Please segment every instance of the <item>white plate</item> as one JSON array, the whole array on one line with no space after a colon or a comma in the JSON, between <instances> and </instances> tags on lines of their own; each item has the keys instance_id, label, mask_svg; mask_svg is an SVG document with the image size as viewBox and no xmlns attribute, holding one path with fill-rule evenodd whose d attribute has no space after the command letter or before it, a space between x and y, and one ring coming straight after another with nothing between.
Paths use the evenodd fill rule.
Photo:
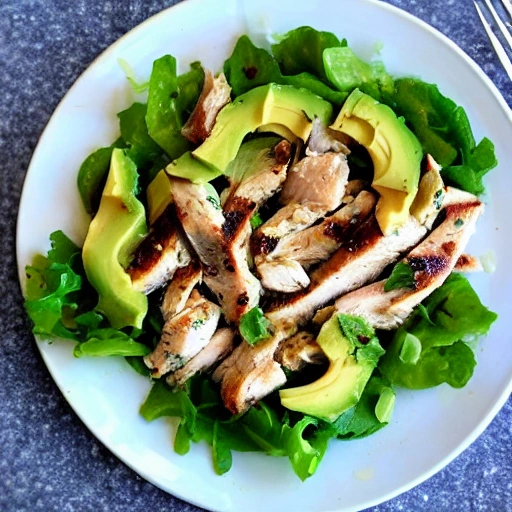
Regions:
<instances>
[{"instance_id":1,"label":"white plate","mask_svg":"<svg viewBox=\"0 0 512 512\"><path fill-rule=\"evenodd\" d=\"M73 359L70 342L37 343L57 385L84 423L111 451L143 477L176 496L206 508L218 510L352 510L374 505L409 489L442 468L480 434L505 401L511 389L512 373L511 343L512 275L508 267L512 236L510 191L512 187L512 175L506 166L512 159L512 134L511 113L499 93L482 71L455 45L427 25L389 5L368 0L345 2L335 1L257 0L216 2L204 0L189 0L157 15L130 32L100 56L78 80L56 110L35 151L24 186L18 225L18 261L22 283L23 269L35 253L47 251L49 232L61 228L77 242L84 241L88 220L81 207L75 181L80 162L95 148L110 144L118 135L116 113L130 105L134 98L116 59L125 58L142 78L149 75L153 59L169 52L178 57L182 71L189 62L198 59L213 70L220 70L238 35L249 32L260 43L268 32L281 32L305 24L331 31L348 39L351 46L363 57L370 57L376 41L384 42L382 57L391 73L414 75L439 84L442 91L466 108L478 139L487 134L494 142L501 165L488 176L493 199L469 248L477 255L492 249L498 254L498 268L495 274L474 276L472 280L484 303L501 315L478 352L479 363L473 378L463 391L444 386L423 392L399 392L392 424L368 439L348 442L333 442L316 475L303 484L294 476L287 459L277 459L258 454L234 454L233 470L221 477L214 475L209 448L203 444L195 445L185 458L173 453L170 422L162 419L147 425L137 412L149 389L149 382L136 374L120 359Z\"/></svg>"}]
</instances>

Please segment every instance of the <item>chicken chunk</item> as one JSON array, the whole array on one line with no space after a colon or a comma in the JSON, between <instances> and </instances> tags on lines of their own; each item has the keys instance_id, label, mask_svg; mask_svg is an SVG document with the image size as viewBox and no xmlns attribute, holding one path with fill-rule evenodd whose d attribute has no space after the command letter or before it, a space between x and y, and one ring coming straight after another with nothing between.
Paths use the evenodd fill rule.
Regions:
<instances>
[{"instance_id":1,"label":"chicken chunk","mask_svg":"<svg viewBox=\"0 0 512 512\"><path fill-rule=\"evenodd\" d=\"M271 290L289 293L298 291L309 285L310 280L305 270L312 265L328 259L333 252L339 248L344 240L350 237L353 232L361 225L370 214L376 203L375 197L371 192L361 191L353 201L342 208L334 214L325 218L321 223L289 236L285 237L278 242L276 247L267 260L257 267L264 287Z\"/></svg>"},{"instance_id":2,"label":"chicken chunk","mask_svg":"<svg viewBox=\"0 0 512 512\"><path fill-rule=\"evenodd\" d=\"M412 289L405 287L392 290L388 292L384 291L385 280L367 286L346 295L336 301L335 306L337 311L353 315L362 316L370 322L375 328L386 329L393 329L398 327L410 314L414 308L444 282L454 268L475 228L476 221L483 211L484 207L482 203L475 198L474 202L453 205L446 207L446 219L420 244L411 251L403 260L414 272L414 285Z\"/></svg>"},{"instance_id":3,"label":"chicken chunk","mask_svg":"<svg viewBox=\"0 0 512 512\"><path fill-rule=\"evenodd\" d=\"M272 253L281 239L292 234L297 233L305 229L327 213L337 208L343 199L349 171L345 155L330 153L324 155L304 158L289 171L288 176L284 184L280 199L285 206L279 210L276 214L259 228L253 236L251 242L251 248L258 271L268 286L273 280L265 276L265 269L272 270L273 265L266 265L272 258ZM305 273L300 271L297 265L290 264L289 269L296 277L288 275L281 289L290 291L290 285L294 289L307 281ZM274 290L281 288L269 287ZM302 277L298 278L300 273Z\"/></svg>"},{"instance_id":4,"label":"chicken chunk","mask_svg":"<svg viewBox=\"0 0 512 512\"><path fill-rule=\"evenodd\" d=\"M182 367L167 377L167 382L172 386L182 386L194 375L208 370L232 351L234 346L235 330L230 328L222 328L217 330L207 345L197 354Z\"/></svg>"},{"instance_id":5,"label":"chicken chunk","mask_svg":"<svg viewBox=\"0 0 512 512\"><path fill-rule=\"evenodd\" d=\"M302 331L287 339L281 344L275 354L275 359L283 366L292 371L298 371L308 364L321 364L328 361L326 356L316 341L316 337L313 334L306 331Z\"/></svg>"},{"instance_id":6,"label":"chicken chunk","mask_svg":"<svg viewBox=\"0 0 512 512\"><path fill-rule=\"evenodd\" d=\"M188 300L186 306L182 311L165 322L161 338L153 352L144 358L145 363L151 370L152 377L157 378L181 367L197 354L208 344L217 328L221 313L220 307L204 298L197 293Z\"/></svg>"},{"instance_id":7,"label":"chicken chunk","mask_svg":"<svg viewBox=\"0 0 512 512\"><path fill-rule=\"evenodd\" d=\"M333 210L339 206L343 197L348 179L349 170L345 154L327 153L322 155L306 157L299 161L289 172L280 196L281 203L285 205L300 204L307 206L313 211L319 211L321 215Z\"/></svg>"},{"instance_id":8,"label":"chicken chunk","mask_svg":"<svg viewBox=\"0 0 512 512\"><path fill-rule=\"evenodd\" d=\"M234 414L240 414L246 412L251 405L266 396L286 382L286 377L281 367L274 359L274 353L283 337L283 333L279 332L274 336L253 347L243 341L221 364L215 371L213 375L214 380L221 383L221 396L226 407Z\"/></svg>"},{"instance_id":9,"label":"chicken chunk","mask_svg":"<svg viewBox=\"0 0 512 512\"><path fill-rule=\"evenodd\" d=\"M163 299L161 308L164 320L168 320L184 309L193 289L201 280L202 272L198 263L195 260L188 265L177 270L167 288Z\"/></svg>"},{"instance_id":10,"label":"chicken chunk","mask_svg":"<svg viewBox=\"0 0 512 512\"><path fill-rule=\"evenodd\" d=\"M203 89L196 105L186 124L182 127L182 135L194 144L199 144L205 140L211 132L218 113L230 100L231 88L227 82L224 74L220 73L218 77L214 78L210 70L205 70Z\"/></svg>"},{"instance_id":11,"label":"chicken chunk","mask_svg":"<svg viewBox=\"0 0 512 512\"><path fill-rule=\"evenodd\" d=\"M189 264L191 257L186 240L180 229L174 207L171 203L151 227L149 232L136 249L131 263L127 270L130 275L135 290L148 294L166 284L172 277L177 269Z\"/></svg>"}]
</instances>

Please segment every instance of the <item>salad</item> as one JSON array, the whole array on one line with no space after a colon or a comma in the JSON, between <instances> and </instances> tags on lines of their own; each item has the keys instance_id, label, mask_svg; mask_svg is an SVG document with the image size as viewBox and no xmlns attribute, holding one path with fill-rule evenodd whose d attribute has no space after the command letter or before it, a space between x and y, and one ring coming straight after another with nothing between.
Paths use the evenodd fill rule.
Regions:
<instances>
[{"instance_id":1,"label":"salad","mask_svg":"<svg viewBox=\"0 0 512 512\"><path fill-rule=\"evenodd\" d=\"M108 147L98 149L85 160L78 173L77 186L91 221L82 249L60 231L50 234L51 249L26 267L26 308L38 337L72 339L75 357L122 356L134 370L152 381L152 388L139 413L149 422L166 415L180 418L174 441L175 452L185 455L194 441L211 444L215 471L221 475L232 467L232 451L259 451L289 458L296 475L303 480L314 474L332 439L348 440L367 436L387 425L392 417L396 388L423 389L446 383L459 389L469 382L476 364L472 341L487 333L497 316L483 305L463 273L481 269L477 259L463 252L485 205L478 198L484 191L483 176L497 164L492 143L486 138L476 144L464 109L442 95L436 86L414 78L392 78L380 61L364 62L333 33L302 26L278 38L269 51L255 46L247 36L242 36L217 76L196 61L185 74L177 75L176 60L168 54L155 61L148 83L138 84L126 63L122 63L133 89L148 98L119 113L120 137Z\"/></svg>"}]
</instances>

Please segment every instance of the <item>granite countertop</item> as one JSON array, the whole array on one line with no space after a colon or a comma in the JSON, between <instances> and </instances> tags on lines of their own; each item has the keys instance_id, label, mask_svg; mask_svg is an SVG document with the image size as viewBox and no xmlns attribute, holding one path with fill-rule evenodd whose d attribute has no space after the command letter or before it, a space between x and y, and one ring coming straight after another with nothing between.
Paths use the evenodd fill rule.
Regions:
<instances>
[{"instance_id":1,"label":"granite countertop","mask_svg":"<svg viewBox=\"0 0 512 512\"><path fill-rule=\"evenodd\" d=\"M23 310L17 279L15 255L15 223L24 176L37 141L57 104L71 85L97 55L126 32L151 15L175 3L169 0L127 0L123 2L84 0L1 0L0 5L0 131L1 179L0 238L5 249L0 275L0 407L0 511L48 510L65 511L83 510L198 510L146 482L122 463L97 441L76 416L55 385L40 357ZM373 509L378 511L421 510L447 511L464 510L512 511L512 398L505 406L478 440L437 475L410 491ZM508 103L512 106L512 85L496 58L470 0L393 0L389 2L414 14L446 34L475 60L496 84Z\"/></svg>"}]
</instances>

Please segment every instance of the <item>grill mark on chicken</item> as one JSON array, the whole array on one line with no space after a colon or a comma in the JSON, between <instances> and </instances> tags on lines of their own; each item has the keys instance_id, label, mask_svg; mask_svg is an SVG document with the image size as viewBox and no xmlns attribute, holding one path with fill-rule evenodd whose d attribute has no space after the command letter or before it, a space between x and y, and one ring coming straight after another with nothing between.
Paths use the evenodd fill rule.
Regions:
<instances>
[{"instance_id":1,"label":"grill mark on chicken","mask_svg":"<svg viewBox=\"0 0 512 512\"><path fill-rule=\"evenodd\" d=\"M240 231L244 226L244 222L249 216L249 220L258 205L253 201L244 197L235 197L229 199L225 206L224 211L225 220L222 226L222 230L227 244L228 244L239 235Z\"/></svg>"},{"instance_id":2,"label":"grill mark on chicken","mask_svg":"<svg viewBox=\"0 0 512 512\"><path fill-rule=\"evenodd\" d=\"M379 276L386 266L398 260L401 255L420 241L426 233L426 228L422 226L411 216L397 234L383 235L373 214L360 227L333 255L332 257L311 274L311 282L307 289L287 297L281 297L270 306L266 314L267 318L277 327L285 330L289 336L293 334L313 316L317 310L331 300L360 287Z\"/></svg>"},{"instance_id":3,"label":"grill mark on chicken","mask_svg":"<svg viewBox=\"0 0 512 512\"><path fill-rule=\"evenodd\" d=\"M170 279L178 268L185 266L189 263L191 258L188 250L176 215L175 206L171 203L152 225L148 234L137 247L127 271L130 275L133 283L134 289L148 294L162 286Z\"/></svg>"},{"instance_id":4,"label":"grill mark on chicken","mask_svg":"<svg viewBox=\"0 0 512 512\"><path fill-rule=\"evenodd\" d=\"M376 202L375 196L371 192L362 191L355 200L327 218L322 222L305 230L283 238L278 243L271 255L257 267L264 288L285 293L296 292L309 285L310 279L305 270L314 264L327 260L331 254L339 248L343 241L349 240L350 238L372 212Z\"/></svg>"},{"instance_id":5,"label":"grill mark on chicken","mask_svg":"<svg viewBox=\"0 0 512 512\"><path fill-rule=\"evenodd\" d=\"M210 70L204 70L204 79L203 88L196 105L188 120L181 130L182 135L194 144L199 144L207 138L211 132L218 113L230 100L231 87L229 86L223 73L220 73L218 77L214 78Z\"/></svg>"},{"instance_id":6,"label":"grill mark on chicken","mask_svg":"<svg viewBox=\"0 0 512 512\"><path fill-rule=\"evenodd\" d=\"M161 308L164 320L167 320L183 310L190 296L192 291L196 284L200 283L202 274L201 269L197 261L192 261L190 264L177 270L167 288L163 299Z\"/></svg>"},{"instance_id":7,"label":"grill mark on chicken","mask_svg":"<svg viewBox=\"0 0 512 512\"><path fill-rule=\"evenodd\" d=\"M478 258L468 254L462 254L458 259L455 266L455 270L461 272L477 272L483 270L482 266Z\"/></svg>"},{"instance_id":8,"label":"grill mark on chicken","mask_svg":"<svg viewBox=\"0 0 512 512\"><path fill-rule=\"evenodd\" d=\"M253 256L264 255L270 254L276 247L279 241L279 239L275 237L265 235L261 232L256 232L251 238L250 245Z\"/></svg>"},{"instance_id":9,"label":"grill mark on chicken","mask_svg":"<svg viewBox=\"0 0 512 512\"><path fill-rule=\"evenodd\" d=\"M478 201L454 205L446 208L446 216L442 223L430 233L428 237L404 258L404 262L410 266L414 272L414 284L413 289L401 288L385 292L384 288L385 280L369 285L347 294L336 301L335 309L340 312L361 316L367 319L375 328L386 329L393 329L399 326L410 314L417 305L437 288L442 285L456 265L473 231L477 220L483 211L483 204Z\"/></svg>"}]
</instances>

